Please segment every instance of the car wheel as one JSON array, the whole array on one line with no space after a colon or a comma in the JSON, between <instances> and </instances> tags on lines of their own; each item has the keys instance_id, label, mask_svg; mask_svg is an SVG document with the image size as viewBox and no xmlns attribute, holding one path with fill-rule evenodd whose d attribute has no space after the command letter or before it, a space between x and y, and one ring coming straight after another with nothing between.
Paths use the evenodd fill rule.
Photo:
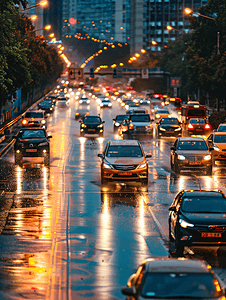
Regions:
<instances>
[{"instance_id":1,"label":"car wheel","mask_svg":"<svg viewBox=\"0 0 226 300\"><path fill-rule=\"evenodd\" d=\"M175 173L180 174L181 169L180 168L176 162L176 165L174 165L174 169Z\"/></svg>"},{"instance_id":2,"label":"car wheel","mask_svg":"<svg viewBox=\"0 0 226 300\"><path fill-rule=\"evenodd\" d=\"M175 241L174 240L171 234L171 229L170 222L171 222L169 219L169 241L171 242Z\"/></svg>"},{"instance_id":3,"label":"car wheel","mask_svg":"<svg viewBox=\"0 0 226 300\"><path fill-rule=\"evenodd\" d=\"M99 133L99 137L103 137L103 132L101 133Z\"/></svg>"},{"instance_id":4,"label":"car wheel","mask_svg":"<svg viewBox=\"0 0 226 300\"><path fill-rule=\"evenodd\" d=\"M212 174L212 166L211 166L207 168L206 171L206 175L207 175L211 176Z\"/></svg>"},{"instance_id":5,"label":"car wheel","mask_svg":"<svg viewBox=\"0 0 226 300\"><path fill-rule=\"evenodd\" d=\"M84 137L84 132L80 132L80 137Z\"/></svg>"},{"instance_id":6,"label":"car wheel","mask_svg":"<svg viewBox=\"0 0 226 300\"><path fill-rule=\"evenodd\" d=\"M17 165L21 165L22 163L22 157L18 155L15 155L15 164Z\"/></svg>"},{"instance_id":7,"label":"car wheel","mask_svg":"<svg viewBox=\"0 0 226 300\"><path fill-rule=\"evenodd\" d=\"M178 238L177 233L176 231L175 236L176 234L175 239L175 252L176 256L183 256L184 248L184 244L183 246L179 240L179 236Z\"/></svg>"},{"instance_id":8,"label":"car wheel","mask_svg":"<svg viewBox=\"0 0 226 300\"><path fill-rule=\"evenodd\" d=\"M170 161L171 169L173 172L174 170L174 165L172 161L172 156Z\"/></svg>"},{"instance_id":9,"label":"car wheel","mask_svg":"<svg viewBox=\"0 0 226 300\"><path fill-rule=\"evenodd\" d=\"M49 166L50 162L50 156L48 155L44 157L44 164L45 166Z\"/></svg>"}]
</instances>

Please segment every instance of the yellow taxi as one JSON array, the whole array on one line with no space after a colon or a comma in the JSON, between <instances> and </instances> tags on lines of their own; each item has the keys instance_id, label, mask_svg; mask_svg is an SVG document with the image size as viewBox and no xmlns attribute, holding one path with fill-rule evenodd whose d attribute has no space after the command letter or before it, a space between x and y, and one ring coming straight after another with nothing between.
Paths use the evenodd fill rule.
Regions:
<instances>
[{"instance_id":1,"label":"yellow taxi","mask_svg":"<svg viewBox=\"0 0 226 300\"><path fill-rule=\"evenodd\" d=\"M214 163L217 161L226 162L226 132L213 132L207 139L207 143L209 148L213 148L212 152L213 162Z\"/></svg>"}]
</instances>

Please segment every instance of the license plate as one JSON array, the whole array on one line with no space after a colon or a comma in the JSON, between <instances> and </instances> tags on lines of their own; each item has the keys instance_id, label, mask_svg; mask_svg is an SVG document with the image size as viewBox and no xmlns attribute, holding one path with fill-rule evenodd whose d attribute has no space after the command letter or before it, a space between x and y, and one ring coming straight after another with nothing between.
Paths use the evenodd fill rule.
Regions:
<instances>
[{"instance_id":1,"label":"license plate","mask_svg":"<svg viewBox=\"0 0 226 300\"><path fill-rule=\"evenodd\" d=\"M221 233L206 232L202 232L201 235L201 237L221 237Z\"/></svg>"},{"instance_id":2,"label":"license plate","mask_svg":"<svg viewBox=\"0 0 226 300\"><path fill-rule=\"evenodd\" d=\"M88 129L88 131L92 131L92 132L96 130L94 129Z\"/></svg>"},{"instance_id":3,"label":"license plate","mask_svg":"<svg viewBox=\"0 0 226 300\"><path fill-rule=\"evenodd\" d=\"M132 172L118 172L118 175L132 175Z\"/></svg>"},{"instance_id":4,"label":"license plate","mask_svg":"<svg viewBox=\"0 0 226 300\"><path fill-rule=\"evenodd\" d=\"M37 152L37 149L26 149L26 152Z\"/></svg>"},{"instance_id":5,"label":"license plate","mask_svg":"<svg viewBox=\"0 0 226 300\"><path fill-rule=\"evenodd\" d=\"M190 161L189 164L192 165L200 165L202 163L199 161Z\"/></svg>"}]
</instances>

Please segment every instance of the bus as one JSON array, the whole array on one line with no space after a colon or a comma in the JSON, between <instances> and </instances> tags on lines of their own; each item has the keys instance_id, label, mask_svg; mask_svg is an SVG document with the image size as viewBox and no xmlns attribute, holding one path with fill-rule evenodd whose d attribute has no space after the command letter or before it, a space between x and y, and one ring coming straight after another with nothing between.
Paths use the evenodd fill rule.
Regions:
<instances>
[{"instance_id":1,"label":"bus","mask_svg":"<svg viewBox=\"0 0 226 300\"><path fill-rule=\"evenodd\" d=\"M182 101L181 98L178 98L170 97L168 101L169 101L169 105L170 103L175 109L178 113L179 114L181 114L182 105Z\"/></svg>"},{"instance_id":2,"label":"bus","mask_svg":"<svg viewBox=\"0 0 226 300\"><path fill-rule=\"evenodd\" d=\"M207 118L207 109L205 105L195 104L184 104L183 106L182 104L181 115L181 120L183 123L187 123L188 122L190 118Z\"/></svg>"}]
</instances>

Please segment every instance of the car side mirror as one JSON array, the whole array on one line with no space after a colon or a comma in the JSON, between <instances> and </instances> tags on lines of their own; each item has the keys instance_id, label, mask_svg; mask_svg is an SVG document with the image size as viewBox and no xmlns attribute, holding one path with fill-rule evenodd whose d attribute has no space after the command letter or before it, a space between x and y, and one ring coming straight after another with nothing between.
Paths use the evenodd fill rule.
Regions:
<instances>
[{"instance_id":1,"label":"car side mirror","mask_svg":"<svg viewBox=\"0 0 226 300\"><path fill-rule=\"evenodd\" d=\"M176 146L175 148L174 146L169 149L175 151L176 150Z\"/></svg>"},{"instance_id":2,"label":"car side mirror","mask_svg":"<svg viewBox=\"0 0 226 300\"><path fill-rule=\"evenodd\" d=\"M131 287L125 287L121 289L122 294L124 295L133 296L134 294L133 288Z\"/></svg>"},{"instance_id":3,"label":"car side mirror","mask_svg":"<svg viewBox=\"0 0 226 300\"><path fill-rule=\"evenodd\" d=\"M176 207L175 206L171 206L170 208L169 206L169 211L177 212L176 211Z\"/></svg>"},{"instance_id":4,"label":"car side mirror","mask_svg":"<svg viewBox=\"0 0 226 300\"><path fill-rule=\"evenodd\" d=\"M105 123L105 121L102 121L102 123Z\"/></svg>"},{"instance_id":5,"label":"car side mirror","mask_svg":"<svg viewBox=\"0 0 226 300\"><path fill-rule=\"evenodd\" d=\"M214 149L215 148L211 147L210 146L209 151L213 151Z\"/></svg>"},{"instance_id":6,"label":"car side mirror","mask_svg":"<svg viewBox=\"0 0 226 300\"><path fill-rule=\"evenodd\" d=\"M151 158L152 156L152 154L150 153L148 153L144 156L147 158Z\"/></svg>"},{"instance_id":7,"label":"car side mirror","mask_svg":"<svg viewBox=\"0 0 226 300\"><path fill-rule=\"evenodd\" d=\"M44 118L47 118L47 115L44 115Z\"/></svg>"},{"instance_id":8,"label":"car side mirror","mask_svg":"<svg viewBox=\"0 0 226 300\"><path fill-rule=\"evenodd\" d=\"M101 158L103 158L103 153L99 153L97 156Z\"/></svg>"},{"instance_id":9,"label":"car side mirror","mask_svg":"<svg viewBox=\"0 0 226 300\"><path fill-rule=\"evenodd\" d=\"M154 122L154 119L152 117L151 122Z\"/></svg>"},{"instance_id":10,"label":"car side mirror","mask_svg":"<svg viewBox=\"0 0 226 300\"><path fill-rule=\"evenodd\" d=\"M52 135L48 135L47 138L52 138Z\"/></svg>"}]
</instances>

